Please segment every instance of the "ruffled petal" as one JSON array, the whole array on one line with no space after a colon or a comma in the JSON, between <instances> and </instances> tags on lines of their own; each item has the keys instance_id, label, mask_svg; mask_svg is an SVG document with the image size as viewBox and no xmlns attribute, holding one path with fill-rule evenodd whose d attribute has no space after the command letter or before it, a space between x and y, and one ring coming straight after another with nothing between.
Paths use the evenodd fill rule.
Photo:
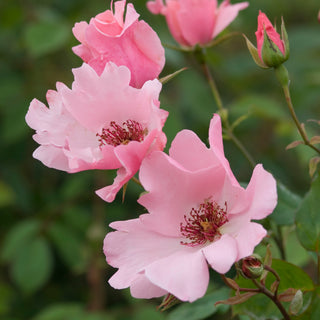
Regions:
<instances>
[{"instance_id":1,"label":"ruffled petal","mask_svg":"<svg viewBox=\"0 0 320 320\"><path fill-rule=\"evenodd\" d=\"M65 155L62 149L51 145L42 145L44 146L39 146L33 153L33 157L41 162L48 167L51 168L64 171L69 172L70 170L68 162L68 158Z\"/></svg>"},{"instance_id":2,"label":"ruffled petal","mask_svg":"<svg viewBox=\"0 0 320 320\"><path fill-rule=\"evenodd\" d=\"M132 178L139 169L143 158L146 156L147 152L155 138L158 133L158 130L154 130L145 138L146 139L142 142L131 141L128 145L119 145L114 149L114 153L121 165L121 168L117 171L117 175L112 185L103 188L96 191L96 194L104 200L108 202L112 202L115 198L116 195L123 186L126 183Z\"/></svg>"}]
</instances>

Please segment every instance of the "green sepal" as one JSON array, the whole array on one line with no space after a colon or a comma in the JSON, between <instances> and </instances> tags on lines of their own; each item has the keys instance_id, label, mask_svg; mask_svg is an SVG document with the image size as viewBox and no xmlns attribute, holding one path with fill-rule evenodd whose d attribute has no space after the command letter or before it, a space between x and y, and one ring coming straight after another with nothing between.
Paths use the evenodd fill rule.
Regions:
<instances>
[{"instance_id":1,"label":"green sepal","mask_svg":"<svg viewBox=\"0 0 320 320\"><path fill-rule=\"evenodd\" d=\"M281 21L282 19L281 28L281 36L283 43L284 41L285 50L285 54L284 58L287 60L288 59L290 55L290 51L288 35L286 30L283 18L282 16Z\"/></svg>"},{"instance_id":2,"label":"green sepal","mask_svg":"<svg viewBox=\"0 0 320 320\"><path fill-rule=\"evenodd\" d=\"M168 82L182 72L188 69L185 67L182 68L178 70L173 73L159 79L159 81L163 84L167 83Z\"/></svg>"},{"instance_id":3,"label":"green sepal","mask_svg":"<svg viewBox=\"0 0 320 320\"><path fill-rule=\"evenodd\" d=\"M283 54L273 41L270 39L265 29L264 30L264 40L261 53L262 59L265 64L270 67L277 67L287 60Z\"/></svg>"},{"instance_id":4,"label":"green sepal","mask_svg":"<svg viewBox=\"0 0 320 320\"><path fill-rule=\"evenodd\" d=\"M266 69L269 67L263 63L260 58L258 52L257 48L253 45L247 37L243 34L244 39L245 38L248 49L255 63L260 67Z\"/></svg>"},{"instance_id":5,"label":"green sepal","mask_svg":"<svg viewBox=\"0 0 320 320\"><path fill-rule=\"evenodd\" d=\"M156 308L160 311L165 311L177 304L181 303L181 301L173 295L169 293L168 294L164 296L163 300L159 306Z\"/></svg>"}]
</instances>

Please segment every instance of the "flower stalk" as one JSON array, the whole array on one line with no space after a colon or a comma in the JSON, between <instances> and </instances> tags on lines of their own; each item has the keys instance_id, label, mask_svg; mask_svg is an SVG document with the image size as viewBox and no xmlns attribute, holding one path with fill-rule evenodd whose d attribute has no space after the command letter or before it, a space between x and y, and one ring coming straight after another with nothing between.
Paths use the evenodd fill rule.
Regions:
<instances>
[{"instance_id":1,"label":"flower stalk","mask_svg":"<svg viewBox=\"0 0 320 320\"><path fill-rule=\"evenodd\" d=\"M272 300L279 310L283 316L285 320L289 320L291 319L289 315L284 307L277 297L277 289L275 293L273 293L269 290L263 285L261 283L254 279L252 279L253 282L257 287L261 293L265 295Z\"/></svg>"},{"instance_id":2,"label":"flower stalk","mask_svg":"<svg viewBox=\"0 0 320 320\"><path fill-rule=\"evenodd\" d=\"M234 135L233 128L230 124L228 118L228 114L227 110L223 106L222 100L216 84L209 67L206 61L206 53L204 48L199 51L201 55L196 55L201 64L203 69L204 74L207 80L216 103L224 126L224 133L237 147L248 161L253 169L256 164L252 156L239 139Z\"/></svg>"},{"instance_id":3,"label":"flower stalk","mask_svg":"<svg viewBox=\"0 0 320 320\"><path fill-rule=\"evenodd\" d=\"M250 293L255 294L261 293L265 295L272 300L279 310L283 316L285 320L290 320L290 317L286 310L280 301L278 297L278 289L280 282L280 278L278 274L274 269L269 266L265 264L260 266L265 270L272 273L276 279L276 283L272 291L266 288L263 280L257 281L254 271L250 276L249 274L250 272L245 275L241 270L240 274L247 279L251 279L254 284L257 288L243 288L239 287L237 283L233 280L226 277L222 274L220 274L223 281L227 286L236 291L236 296L239 300L231 304L236 304L241 303L240 297L246 296L246 299L244 301L251 297L252 295L245 296ZM248 266L241 264L246 264L252 260L252 258L256 258L258 256L252 255L241 260L241 261L237 262L236 267L239 272L239 268L244 269ZM225 303L229 304L232 298L219 303ZM246 293L240 296L240 292ZM256 260L257 263L260 260ZM252 268L249 270L253 270Z\"/></svg>"},{"instance_id":4,"label":"flower stalk","mask_svg":"<svg viewBox=\"0 0 320 320\"><path fill-rule=\"evenodd\" d=\"M282 86L288 108L292 118L298 130L300 135L303 140L303 143L311 148L319 154L320 154L320 149L316 147L312 144L311 143L306 133L295 112L292 101L289 88L289 81L288 72L286 68L282 65L281 65L277 68L275 68L275 72L278 80L281 85Z\"/></svg>"}]
</instances>

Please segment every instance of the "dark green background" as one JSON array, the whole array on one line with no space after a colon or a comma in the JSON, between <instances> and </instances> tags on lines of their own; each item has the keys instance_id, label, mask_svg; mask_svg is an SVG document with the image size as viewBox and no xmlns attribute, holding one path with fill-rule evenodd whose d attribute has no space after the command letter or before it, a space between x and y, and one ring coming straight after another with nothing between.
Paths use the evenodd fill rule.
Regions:
<instances>
[{"instance_id":1,"label":"dark green background","mask_svg":"<svg viewBox=\"0 0 320 320\"><path fill-rule=\"evenodd\" d=\"M37 145L32 139L33 132L23 121L30 102L35 97L45 103L46 90L55 88L56 80L71 86L73 78L71 69L80 66L82 61L72 53L71 47L78 44L71 31L75 22L86 20L109 8L109 1L99 0L0 0L0 246L0 319L9 320L33 319L38 320L86 320L165 319L168 315L157 312L155 308L159 301L144 301L132 299L128 290L116 291L107 284L107 280L115 271L106 264L102 250L102 242L111 221L136 217L145 211L135 201L142 190L130 183L125 203L121 204L120 195L113 204L106 204L94 194L94 190L111 183L114 176L113 172L84 172L71 175L47 168L31 156ZM289 116L281 90L271 70L261 70L253 62L240 35L209 50L209 60L225 105L228 109L232 120L248 112L251 116L237 127L236 133L258 162L295 193L302 195L309 189L308 162L313 153L303 146L285 152L285 146L299 137ZM307 119L319 118L320 54L320 25L316 19L320 5L317 0L253 0L247 10L243 10L227 30L244 32L255 44L256 19L260 9L279 25L282 15L286 23L292 54L286 65L290 73L292 96L299 119L306 124L310 136L319 132L319 127ZM160 99L162 108L170 112L165 128L169 146L176 133L184 128L193 129L205 142L210 119L216 107L204 78L193 56L166 48L166 65L162 77L186 65L188 69L163 87ZM162 16L152 16L145 8L145 1L134 0L135 9L159 34L163 44L174 44ZM225 141L226 154L238 179L247 182L251 174L250 166L231 142ZM303 253L297 254L295 245L288 254L296 263L304 264L306 260ZM207 319L218 319L218 315Z\"/></svg>"}]
</instances>

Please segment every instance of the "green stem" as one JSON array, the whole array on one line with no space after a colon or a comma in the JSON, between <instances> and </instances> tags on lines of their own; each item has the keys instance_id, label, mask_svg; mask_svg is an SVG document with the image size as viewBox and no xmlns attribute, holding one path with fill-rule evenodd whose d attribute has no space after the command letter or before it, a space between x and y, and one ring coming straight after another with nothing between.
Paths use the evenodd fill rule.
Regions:
<instances>
[{"instance_id":1,"label":"green stem","mask_svg":"<svg viewBox=\"0 0 320 320\"><path fill-rule=\"evenodd\" d=\"M278 293L278 289L280 282L280 277L279 275L274 269L267 265L266 266L265 264L264 269L272 273L275 277L277 281L277 285L274 293L274 296L277 297Z\"/></svg>"},{"instance_id":2,"label":"green stem","mask_svg":"<svg viewBox=\"0 0 320 320\"><path fill-rule=\"evenodd\" d=\"M290 94L289 88L288 86L284 86L283 88L285 96L290 113L299 132L305 144L313 149L318 153L320 154L320 149L311 144L307 136L298 119L294 110Z\"/></svg>"},{"instance_id":3,"label":"green stem","mask_svg":"<svg viewBox=\"0 0 320 320\"><path fill-rule=\"evenodd\" d=\"M133 176L131 179L133 179L131 180L137 184L137 185L142 186L142 185L138 178L137 178Z\"/></svg>"},{"instance_id":4,"label":"green stem","mask_svg":"<svg viewBox=\"0 0 320 320\"><path fill-rule=\"evenodd\" d=\"M210 87L212 93L218 107L219 111L223 111L224 110L221 98L215 82L213 78L208 65L205 60L205 54L202 50L203 60L202 65L204 72L205 75Z\"/></svg>"},{"instance_id":5,"label":"green stem","mask_svg":"<svg viewBox=\"0 0 320 320\"><path fill-rule=\"evenodd\" d=\"M216 38L207 44L205 47L208 48L215 46L235 36L242 36L242 33L238 32L230 32L226 34L217 38Z\"/></svg>"},{"instance_id":6,"label":"green stem","mask_svg":"<svg viewBox=\"0 0 320 320\"><path fill-rule=\"evenodd\" d=\"M317 257L317 284L320 285L320 255L318 252Z\"/></svg>"},{"instance_id":7,"label":"green stem","mask_svg":"<svg viewBox=\"0 0 320 320\"><path fill-rule=\"evenodd\" d=\"M254 168L256 164L252 156L251 155L238 138L234 135L233 131L229 128L227 128L227 134L229 137L242 153L244 156L248 161L252 167L253 168Z\"/></svg>"},{"instance_id":8,"label":"green stem","mask_svg":"<svg viewBox=\"0 0 320 320\"><path fill-rule=\"evenodd\" d=\"M275 232L274 239L277 245L280 252L280 255L282 260L286 260L286 253L285 251L283 238L282 229L279 225L276 226L277 230L277 235Z\"/></svg>"},{"instance_id":9,"label":"green stem","mask_svg":"<svg viewBox=\"0 0 320 320\"><path fill-rule=\"evenodd\" d=\"M228 120L228 116L226 110L223 106L222 100L213 77L210 71L210 69L206 61L205 53L204 48L201 52L201 62L204 73L207 80L209 84L211 91L221 115L221 118L225 128L224 132L233 142L243 154L253 168L255 167L256 163L251 155L242 143L234 134L231 126Z\"/></svg>"},{"instance_id":10,"label":"green stem","mask_svg":"<svg viewBox=\"0 0 320 320\"><path fill-rule=\"evenodd\" d=\"M277 78L281 85L283 89L288 108L292 118L303 140L304 144L308 146L314 150L319 154L320 154L320 149L311 144L303 127L299 121L295 112L291 98L289 87L289 78L287 69L282 65L277 68L275 68L275 70Z\"/></svg>"},{"instance_id":11,"label":"green stem","mask_svg":"<svg viewBox=\"0 0 320 320\"><path fill-rule=\"evenodd\" d=\"M291 319L284 307L278 299L276 295L274 294L264 286L257 281L253 279L252 278L253 283L258 287L261 293L262 293L272 300L274 303L276 305L283 316L285 320L289 320Z\"/></svg>"}]
</instances>

